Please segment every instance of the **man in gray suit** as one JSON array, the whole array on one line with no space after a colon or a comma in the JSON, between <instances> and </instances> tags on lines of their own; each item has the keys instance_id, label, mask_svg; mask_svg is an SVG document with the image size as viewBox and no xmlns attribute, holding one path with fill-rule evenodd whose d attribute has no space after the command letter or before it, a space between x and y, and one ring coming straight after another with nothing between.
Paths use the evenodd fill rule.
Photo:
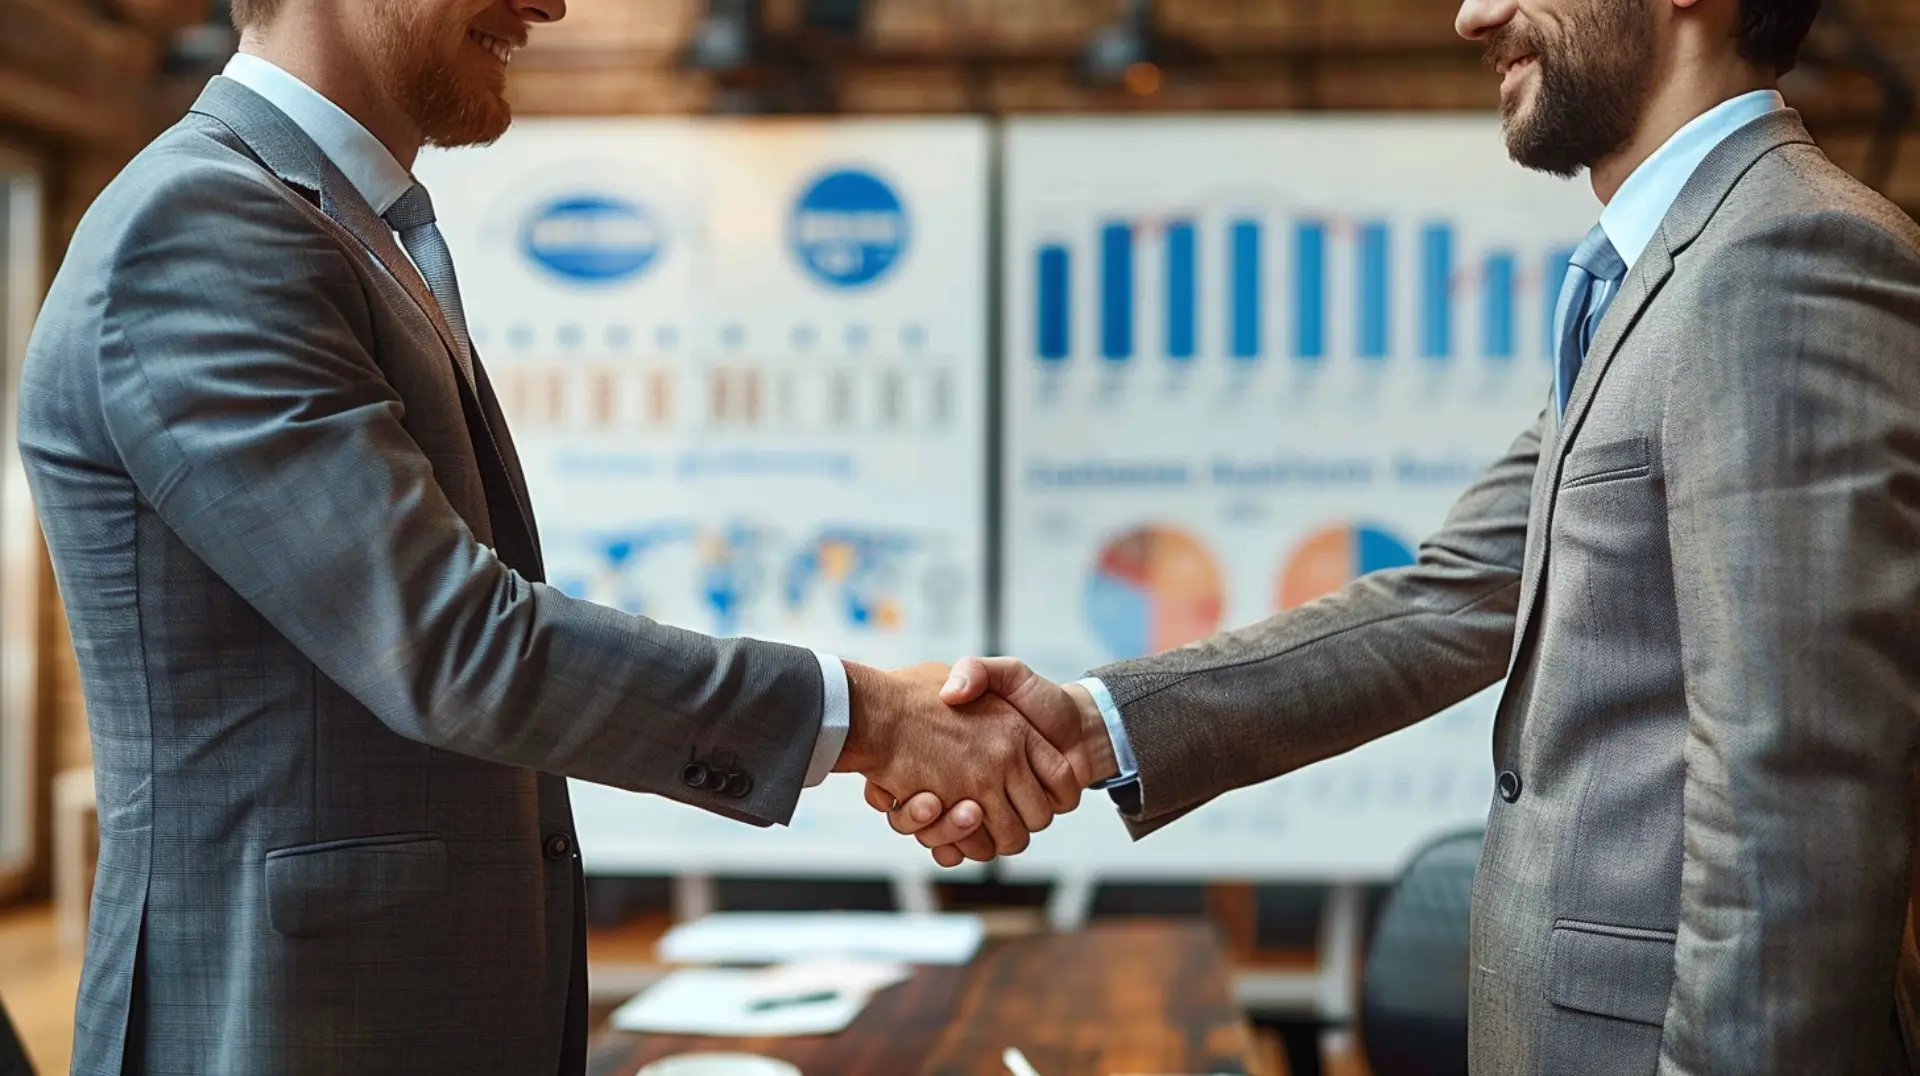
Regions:
<instances>
[{"instance_id":1,"label":"man in gray suit","mask_svg":"<svg viewBox=\"0 0 1920 1076\"><path fill-rule=\"evenodd\" d=\"M1480 1075L1908 1073L1920 1069L1910 875L1915 868L1915 730L1920 698L1920 227L1828 161L1773 88L1794 61L1819 0L1467 0L1457 22L1500 73L1507 147L1520 164L1565 176L1586 168L1605 208L1561 290L1554 392L1538 421L1464 495L1412 567L1368 576L1325 600L1161 656L1118 664L1062 689L1007 659L957 666L952 701L988 688L1005 694L1065 747L1085 777L1111 779L1129 828L1143 836L1222 793L1322 760L1427 717L1505 678L1492 749L1498 778L1473 900L1470 1065ZM993 851L964 847L968 819L950 817L920 834L944 863Z\"/></svg>"},{"instance_id":2,"label":"man in gray suit","mask_svg":"<svg viewBox=\"0 0 1920 1076\"><path fill-rule=\"evenodd\" d=\"M406 170L421 145L490 142L506 128L505 67L532 24L561 18L565 0L239 0L242 52L182 121L133 161L82 221L33 337L21 386L21 443L78 654L93 737L102 842L75 1042L75 1071L90 1074L580 1074L586 1043L583 883L563 776L664 795L754 825L786 823L803 788L835 769L863 771L880 785L983 797L1008 853L1079 795L1068 764L1004 702L963 716L937 702L944 667L882 673L784 645L708 638L573 600L542 584L540 545L508 429L466 329L452 266L427 193Z\"/></svg>"}]
</instances>

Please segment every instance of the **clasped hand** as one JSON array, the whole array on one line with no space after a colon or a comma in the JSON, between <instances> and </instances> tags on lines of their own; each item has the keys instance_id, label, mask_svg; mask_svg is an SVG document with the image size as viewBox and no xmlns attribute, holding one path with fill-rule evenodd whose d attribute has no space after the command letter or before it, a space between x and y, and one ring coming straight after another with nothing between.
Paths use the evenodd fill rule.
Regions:
<instances>
[{"instance_id":1,"label":"clasped hand","mask_svg":"<svg viewBox=\"0 0 1920 1076\"><path fill-rule=\"evenodd\" d=\"M867 778L866 800L877 810L887 813L895 831L915 836L942 866L952 867L967 859L983 862L1026 850L1032 834L1046 830L1055 815L1076 809L1083 790L1115 773L1111 744L1096 705L1081 687L1056 685L1011 658L965 659L951 668L932 663L889 672L849 664L852 709L848 741L837 769L861 773Z\"/></svg>"}]
</instances>

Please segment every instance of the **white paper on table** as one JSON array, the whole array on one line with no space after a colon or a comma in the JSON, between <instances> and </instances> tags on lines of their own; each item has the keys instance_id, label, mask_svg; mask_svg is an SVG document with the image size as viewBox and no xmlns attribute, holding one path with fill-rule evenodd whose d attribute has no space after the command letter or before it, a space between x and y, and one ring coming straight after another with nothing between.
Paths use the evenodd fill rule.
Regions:
<instances>
[{"instance_id":1,"label":"white paper on table","mask_svg":"<svg viewBox=\"0 0 1920 1076\"><path fill-rule=\"evenodd\" d=\"M757 972L747 989L751 1001L775 1000L805 996L828 991L869 997L876 992L911 978L912 969L904 964L856 961L832 958L776 966Z\"/></svg>"},{"instance_id":2,"label":"white paper on table","mask_svg":"<svg viewBox=\"0 0 1920 1076\"><path fill-rule=\"evenodd\" d=\"M675 964L772 964L826 957L843 957L926 965L960 965L972 960L985 934L979 917L967 915L906 915L890 913L719 913L670 929L659 944L660 959Z\"/></svg>"},{"instance_id":3,"label":"white paper on table","mask_svg":"<svg viewBox=\"0 0 1920 1076\"><path fill-rule=\"evenodd\" d=\"M843 992L828 1000L755 1011L750 1008L758 999L756 984L761 972L735 969L688 969L673 972L614 1012L610 1021L612 1028L626 1032L720 1036L780 1036L833 1034L848 1027L869 1002L869 993Z\"/></svg>"}]
</instances>

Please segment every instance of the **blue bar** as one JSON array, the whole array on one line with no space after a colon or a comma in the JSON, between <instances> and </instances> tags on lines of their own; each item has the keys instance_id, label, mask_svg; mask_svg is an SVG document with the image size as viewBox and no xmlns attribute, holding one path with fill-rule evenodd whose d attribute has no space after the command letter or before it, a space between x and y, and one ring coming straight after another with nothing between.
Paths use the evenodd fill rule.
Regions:
<instances>
[{"instance_id":1,"label":"blue bar","mask_svg":"<svg viewBox=\"0 0 1920 1076\"><path fill-rule=\"evenodd\" d=\"M1575 248L1570 246L1553 250L1548 256L1545 277L1543 282L1545 355L1550 363L1553 359L1558 347L1556 320L1559 297L1570 269Z\"/></svg>"},{"instance_id":2,"label":"blue bar","mask_svg":"<svg viewBox=\"0 0 1920 1076\"><path fill-rule=\"evenodd\" d=\"M1326 287L1326 225L1316 221L1303 221L1296 224L1295 239L1296 308L1295 313L1296 339L1296 358L1316 361L1325 357Z\"/></svg>"},{"instance_id":3,"label":"blue bar","mask_svg":"<svg viewBox=\"0 0 1920 1076\"><path fill-rule=\"evenodd\" d=\"M1102 228L1101 353L1107 360L1125 361L1133 357L1134 275L1134 228L1129 223L1109 223Z\"/></svg>"},{"instance_id":4,"label":"blue bar","mask_svg":"<svg viewBox=\"0 0 1920 1076\"><path fill-rule=\"evenodd\" d=\"M1262 228L1258 220L1233 220L1230 230L1231 242L1232 315L1231 354L1235 359L1248 360L1260 358L1262 348L1261 300L1262 288Z\"/></svg>"},{"instance_id":5,"label":"blue bar","mask_svg":"<svg viewBox=\"0 0 1920 1076\"><path fill-rule=\"evenodd\" d=\"M1372 359L1387 358L1391 349L1389 316L1390 294L1390 231L1387 223L1376 221L1362 224L1359 233L1358 268L1359 319L1358 332L1360 357Z\"/></svg>"},{"instance_id":6,"label":"blue bar","mask_svg":"<svg viewBox=\"0 0 1920 1076\"><path fill-rule=\"evenodd\" d=\"M1196 354L1196 313L1197 297L1196 264L1197 233L1193 221L1181 221L1168 224L1166 231L1166 356L1174 360L1191 360Z\"/></svg>"},{"instance_id":7,"label":"blue bar","mask_svg":"<svg viewBox=\"0 0 1920 1076\"><path fill-rule=\"evenodd\" d=\"M1038 308L1037 347L1039 358L1048 362L1064 362L1070 354L1070 251L1060 244L1040 247L1038 258Z\"/></svg>"},{"instance_id":8,"label":"blue bar","mask_svg":"<svg viewBox=\"0 0 1920 1076\"><path fill-rule=\"evenodd\" d=\"M1483 349L1488 357L1510 361L1515 355L1515 290L1517 274L1517 258L1510 252L1492 252L1487 257L1483 282Z\"/></svg>"},{"instance_id":9,"label":"blue bar","mask_svg":"<svg viewBox=\"0 0 1920 1076\"><path fill-rule=\"evenodd\" d=\"M1423 316L1422 353L1424 357L1436 359L1450 358L1453 351L1451 282L1453 273L1453 231L1450 225L1433 224L1425 227L1422 238L1423 258Z\"/></svg>"}]
</instances>

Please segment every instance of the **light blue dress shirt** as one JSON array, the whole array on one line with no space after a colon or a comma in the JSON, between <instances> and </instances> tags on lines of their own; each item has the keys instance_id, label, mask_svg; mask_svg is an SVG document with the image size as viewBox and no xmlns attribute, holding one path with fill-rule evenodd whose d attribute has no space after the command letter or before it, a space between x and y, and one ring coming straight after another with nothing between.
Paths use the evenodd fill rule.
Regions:
<instances>
[{"instance_id":1,"label":"light blue dress shirt","mask_svg":"<svg viewBox=\"0 0 1920 1076\"><path fill-rule=\"evenodd\" d=\"M415 184L415 180L382 143L349 114L295 76L261 57L240 53L231 58L222 74L263 97L306 134L381 217ZM823 721L814 746L805 783L809 787L819 785L832 770L844 746L850 722L850 700L847 673L838 657L815 653L823 675L824 700Z\"/></svg>"},{"instance_id":2,"label":"light blue dress shirt","mask_svg":"<svg viewBox=\"0 0 1920 1076\"><path fill-rule=\"evenodd\" d=\"M1685 185L1711 151L1742 127L1786 106L1783 97L1775 90L1759 90L1729 99L1686 124L1633 172L1603 210L1599 222L1629 271L1643 254ZM1099 706L1113 745L1119 775L1098 787L1117 788L1139 780L1138 765L1121 717L1106 686L1095 677L1079 681Z\"/></svg>"}]
</instances>

